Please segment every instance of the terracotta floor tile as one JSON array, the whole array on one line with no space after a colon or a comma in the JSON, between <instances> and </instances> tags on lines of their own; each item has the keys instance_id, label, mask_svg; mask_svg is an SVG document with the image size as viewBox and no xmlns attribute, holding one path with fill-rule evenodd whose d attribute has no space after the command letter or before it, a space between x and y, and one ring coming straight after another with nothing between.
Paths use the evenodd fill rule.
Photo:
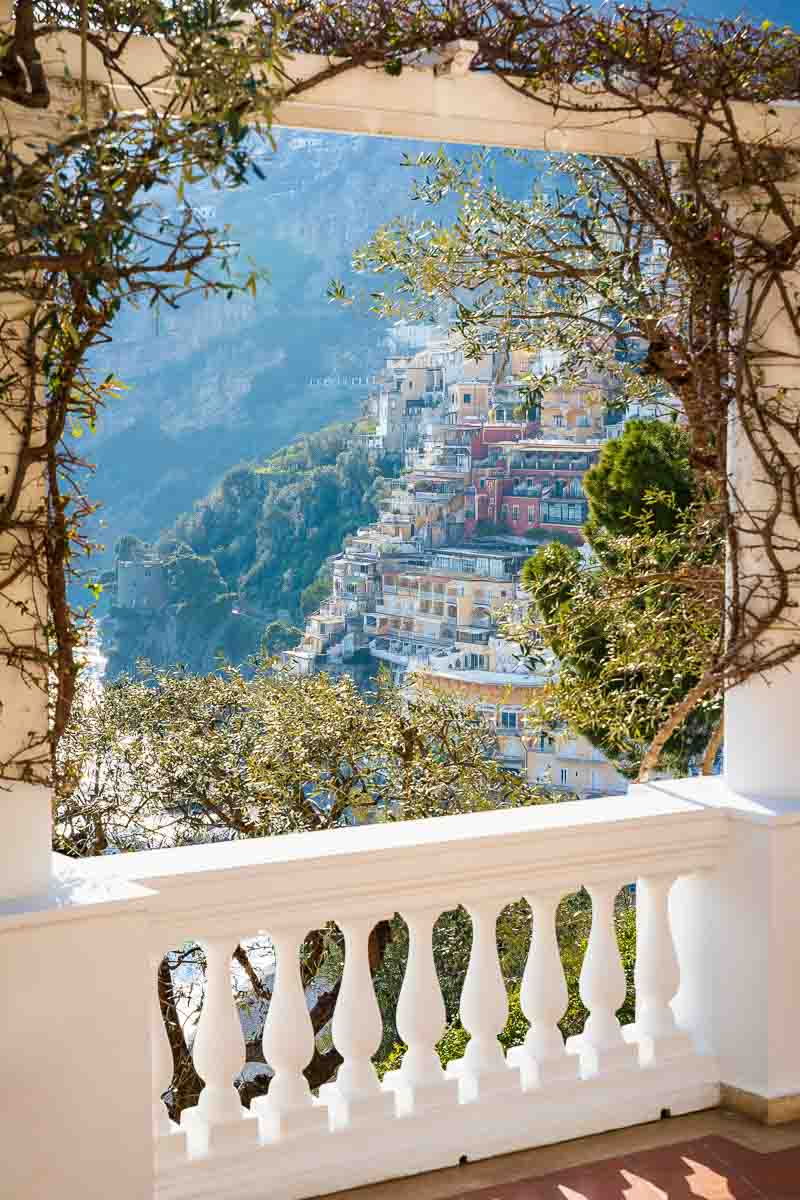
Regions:
<instances>
[{"instance_id":1,"label":"terracotta floor tile","mask_svg":"<svg viewBox=\"0 0 800 1200\"><path fill-rule=\"evenodd\" d=\"M416 1177L337 1194L327 1200L800 1200L800 1122L770 1129L736 1115L714 1110L699 1114L541 1148Z\"/></svg>"},{"instance_id":2,"label":"terracotta floor tile","mask_svg":"<svg viewBox=\"0 0 800 1200\"><path fill-rule=\"evenodd\" d=\"M770 1174L773 1186L784 1186L784 1179L798 1178L799 1151L783 1152L791 1157L778 1168L770 1162L757 1163L758 1155L738 1147L728 1148L722 1138L710 1138L660 1148L561 1170L537 1179L469 1193L465 1200L778 1200L778 1196L765 1191L758 1181L757 1170ZM787 1200L793 1193L789 1192L779 1200Z\"/></svg>"}]
</instances>

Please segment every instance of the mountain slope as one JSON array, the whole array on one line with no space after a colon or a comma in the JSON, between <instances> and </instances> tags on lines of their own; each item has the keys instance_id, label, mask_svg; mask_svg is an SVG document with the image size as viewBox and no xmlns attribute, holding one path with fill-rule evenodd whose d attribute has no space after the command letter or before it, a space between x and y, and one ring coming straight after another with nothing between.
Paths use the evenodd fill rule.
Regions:
<instances>
[{"instance_id":1,"label":"mountain slope","mask_svg":"<svg viewBox=\"0 0 800 1200\"><path fill-rule=\"evenodd\" d=\"M319 386L320 376L363 376L378 369L393 346L387 342L388 327L355 307L348 309L328 303L325 290L331 277L350 278L350 255L372 230L393 215L413 210L409 194L413 173L401 165L402 156L422 148L412 143L332 135L298 137L283 131L275 155L265 152L264 176L235 191L215 191L210 182L193 187L191 199L213 225L229 225L231 238L240 243L239 263L244 274L254 265L267 268L271 277L254 298L190 298L177 310L157 313L127 307L116 320L112 343L94 356L97 371L115 373L129 388L103 419L89 452L98 464L90 494L103 505L97 537L107 546L106 565L116 537L127 532L151 539L236 462L268 454L300 433L355 416L366 387Z\"/></svg>"},{"instance_id":2,"label":"mountain slope","mask_svg":"<svg viewBox=\"0 0 800 1200\"><path fill-rule=\"evenodd\" d=\"M343 423L306 436L258 464L242 464L229 470L215 488L162 534L154 548L129 534L119 542L120 557L125 561L149 559L142 571L163 573L168 608L148 609L112 606L112 623L104 628L110 675L134 670L137 659L146 658L160 666L181 662L196 671L214 670L218 653L237 664L258 650L266 632L270 652L298 642L304 613L316 605L327 589L323 568L326 558L338 551L345 536L376 517L379 495L396 468L389 461L376 461L348 444L352 426Z\"/></svg>"}]
</instances>

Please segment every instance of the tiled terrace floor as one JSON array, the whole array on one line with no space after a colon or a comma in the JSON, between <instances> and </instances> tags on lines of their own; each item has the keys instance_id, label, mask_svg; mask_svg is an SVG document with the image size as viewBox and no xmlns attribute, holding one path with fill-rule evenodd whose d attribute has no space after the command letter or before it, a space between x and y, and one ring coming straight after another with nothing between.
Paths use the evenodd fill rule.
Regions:
<instances>
[{"instance_id":1,"label":"tiled terrace floor","mask_svg":"<svg viewBox=\"0 0 800 1200\"><path fill-rule=\"evenodd\" d=\"M800 1122L768 1128L740 1116L715 1110L467 1165L430 1174L336 1194L326 1200L791 1200L800 1200Z\"/></svg>"}]
</instances>

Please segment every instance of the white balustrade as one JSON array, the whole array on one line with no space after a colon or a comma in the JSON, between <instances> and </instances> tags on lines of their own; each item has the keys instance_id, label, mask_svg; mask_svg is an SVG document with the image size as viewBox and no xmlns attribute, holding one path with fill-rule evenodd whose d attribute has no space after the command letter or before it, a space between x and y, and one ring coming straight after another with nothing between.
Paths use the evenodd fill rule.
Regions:
<instances>
[{"instance_id":1,"label":"white balustrade","mask_svg":"<svg viewBox=\"0 0 800 1200\"><path fill-rule=\"evenodd\" d=\"M383 1023L372 980L369 959L369 940L374 923L371 919L356 918L340 924L345 946L344 971L332 1022L333 1043L343 1058L335 1082L320 1088L320 1097L330 1107L332 1128L351 1127L361 1121L390 1117L394 1110L394 1097L382 1090L371 1060L382 1040Z\"/></svg>"},{"instance_id":2,"label":"white balustrade","mask_svg":"<svg viewBox=\"0 0 800 1200\"><path fill-rule=\"evenodd\" d=\"M307 930L299 926L284 926L270 931L276 956L276 966L273 991L263 1033L262 1044L265 1058L274 1072L267 1095L254 1100L252 1108L259 1118L262 1140L270 1142L297 1133L317 1132L328 1128L328 1114L325 1107L315 1103L303 1072L313 1057L315 1041L302 981L299 954Z\"/></svg>"},{"instance_id":3,"label":"white balustrade","mask_svg":"<svg viewBox=\"0 0 800 1200\"><path fill-rule=\"evenodd\" d=\"M231 966L234 943L226 939L213 938L200 941L207 961L203 1003L192 1049L195 1069L206 1084L196 1107L185 1110L181 1116L181 1126L187 1131L190 1156L194 1157L212 1152L236 1151L258 1142L256 1121L242 1106L233 1081L245 1062L246 1049L239 1018L233 995Z\"/></svg>"},{"instance_id":4,"label":"white balustrade","mask_svg":"<svg viewBox=\"0 0 800 1200\"><path fill-rule=\"evenodd\" d=\"M446 1012L434 962L432 940L433 928L441 910L437 908L404 911L409 935L408 960L396 1012L397 1029L407 1048L401 1067L396 1071L387 1073L384 1084L396 1093L398 1115L419 1114L427 1108L456 1102L458 1093L458 1080L445 1077L435 1046L445 1030Z\"/></svg>"},{"instance_id":5,"label":"white balustrade","mask_svg":"<svg viewBox=\"0 0 800 1200\"><path fill-rule=\"evenodd\" d=\"M556 935L556 915L561 896L560 892L528 894L527 898L532 914L532 937L520 992L521 1008L531 1025L523 1046L511 1048L508 1058L510 1063L519 1069L522 1087L526 1091L553 1083L576 1080L579 1066L575 1057L567 1054L558 1024L568 1004L568 992Z\"/></svg>"},{"instance_id":6,"label":"white balustrade","mask_svg":"<svg viewBox=\"0 0 800 1200\"><path fill-rule=\"evenodd\" d=\"M151 949L179 945L199 935L208 959L206 992L194 1046L195 1065L206 1086L197 1108L182 1115L189 1153L183 1155L159 1097L168 1085L172 1067L153 976L153 1091L153 1132L159 1193L174 1200L199 1200L200 1195L238 1199L267 1188L274 1200L294 1200L484 1157L659 1118L663 1108L680 1113L712 1106L719 1097L719 1067L714 1058L698 1054L671 1014L678 978L667 907L673 877L715 871L726 830L725 817L676 799L633 796L195 847L98 859L91 867L99 877L121 870L142 887ZM231 953L239 939L269 932L274 944L277 966L263 1040L265 1058L274 1071L267 1096L252 1101L252 1117L245 1115L233 1084L246 1055L231 984ZM337 919L345 942L344 971L331 1025L334 1044L344 1059L337 1075L313 1097L303 1072L314 1053L314 1036L301 976L299 951L305 931ZM408 1045L403 1064L379 1085L370 1059L381 1041L382 1023L368 962L371 926L395 909L408 921L409 955L396 1015L399 1037ZM443 1072L435 1046L445 1027L445 1008L434 961L432 936L436 919L462 899L472 917L474 938L459 1011L470 1040L463 1058ZM533 911L532 939L521 987L520 1005L532 1024L525 1041L505 1058L498 1039L508 1012L496 941L496 922L501 903L525 895ZM556 933L557 902L584 878L592 900L592 925L579 988L590 1014L583 1034L565 1048L558 1026L568 1000ZM619 880L638 881L637 1021L621 1030L615 1013L625 997L625 978L615 935L614 906ZM696 962L678 946L685 984L699 1005L703 991Z\"/></svg>"},{"instance_id":7,"label":"white balustrade","mask_svg":"<svg viewBox=\"0 0 800 1200\"><path fill-rule=\"evenodd\" d=\"M178 1161L186 1155L186 1134L170 1118L162 1097L172 1084L174 1072L173 1055L161 1007L158 983L158 974L160 963L158 956L151 956L152 990L151 1051L153 1092L152 1115L155 1159L157 1167L162 1167L171 1162Z\"/></svg>"},{"instance_id":8,"label":"white balustrade","mask_svg":"<svg viewBox=\"0 0 800 1200\"><path fill-rule=\"evenodd\" d=\"M692 1053L692 1039L677 1027L671 1004L680 987L680 972L670 926L668 905L670 890L676 878L675 874L659 874L640 878L637 883L637 953L634 974L637 1001L636 1032L641 1064L651 1066Z\"/></svg>"},{"instance_id":9,"label":"white balustrade","mask_svg":"<svg viewBox=\"0 0 800 1200\"><path fill-rule=\"evenodd\" d=\"M627 1068L633 1065L637 1057L636 1047L625 1042L616 1013L624 1002L626 994L626 979L617 944L614 918L615 902L619 887L614 883L603 882L587 885L592 904L592 914L590 934L579 981L580 996L589 1013L583 1033L568 1040L567 1047L569 1052L580 1054L581 1075L586 1079L601 1072Z\"/></svg>"},{"instance_id":10,"label":"white balustrade","mask_svg":"<svg viewBox=\"0 0 800 1200\"><path fill-rule=\"evenodd\" d=\"M459 1079L461 1102L475 1101L490 1091L519 1090L518 1079L508 1069L498 1037L505 1026L508 1015L508 1000L498 955L496 926L498 905L492 900L470 904L467 909L472 921L473 936L469 963L461 997L460 1012L462 1023L471 1036L463 1057L448 1064L448 1075Z\"/></svg>"}]
</instances>

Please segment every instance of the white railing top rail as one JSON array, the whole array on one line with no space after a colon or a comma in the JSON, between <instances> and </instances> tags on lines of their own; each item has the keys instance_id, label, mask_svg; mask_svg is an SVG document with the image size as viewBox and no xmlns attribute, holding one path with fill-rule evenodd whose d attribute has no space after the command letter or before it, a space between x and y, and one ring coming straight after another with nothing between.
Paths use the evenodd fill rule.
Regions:
<instances>
[{"instance_id":1,"label":"white railing top rail","mask_svg":"<svg viewBox=\"0 0 800 1200\"><path fill-rule=\"evenodd\" d=\"M269 930L269 925L299 916L310 929L326 921L361 914L378 920L392 911L440 905L444 911L481 893L506 903L535 888L574 890L587 882L609 880L623 884L653 872L683 874L715 865L727 835L725 816L676 797L648 795L644 798L614 797L489 812L175 848L82 860L82 874L98 880L112 878L156 889L150 905L159 945L174 945L199 934Z\"/></svg>"}]
</instances>

